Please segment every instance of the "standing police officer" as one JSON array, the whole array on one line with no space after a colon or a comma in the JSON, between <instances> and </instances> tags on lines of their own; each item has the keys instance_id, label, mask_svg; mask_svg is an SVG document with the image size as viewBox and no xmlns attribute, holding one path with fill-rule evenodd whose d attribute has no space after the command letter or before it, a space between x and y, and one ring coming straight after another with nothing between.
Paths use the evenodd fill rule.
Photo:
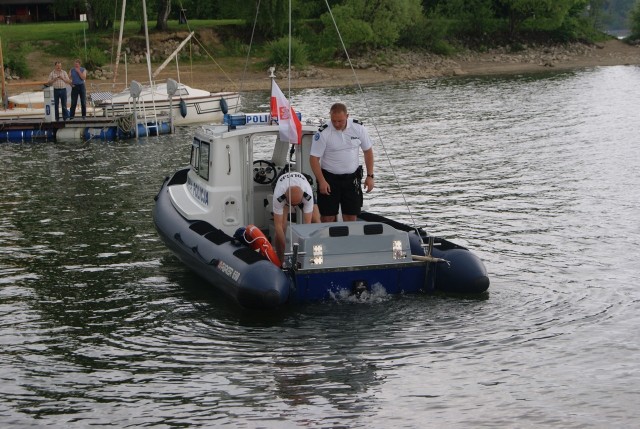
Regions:
<instances>
[{"instance_id":1,"label":"standing police officer","mask_svg":"<svg viewBox=\"0 0 640 429\"><path fill-rule=\"evenodd\" d=\"M322 222L335 222L340 206L342 211L342 220L347 221L355 221L361 210L362 204L362 190L361 185L362 169L359 163L359 150L363 151L367 174L364 184L367 193L374 189L374 158L371 140L364 126L356 120L350 120L345 104L335 103L330 110L330 124L326 124L315 134L310 154L310 164L317 181L318 197L318 205Z\"/></svg>"}]
</instances>

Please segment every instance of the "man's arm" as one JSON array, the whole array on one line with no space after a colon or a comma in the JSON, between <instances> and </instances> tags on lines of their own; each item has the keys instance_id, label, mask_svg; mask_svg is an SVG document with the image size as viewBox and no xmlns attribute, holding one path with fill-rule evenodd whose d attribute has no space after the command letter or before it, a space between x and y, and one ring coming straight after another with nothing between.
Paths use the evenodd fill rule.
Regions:
<instances>
[{"instance_id":1,"label":"man's arm","mask_svg":"<svg viewBox=\"0 0 640 429\"><path fill-rule=\"evenodd\" d=\"M70 85L72 84L72 82L68 75L66 71L63 70L62 73L61 79L66 83Z\"/></svg>"},{"instance_id":2,"label":"man's arm","mask_svg":"<svg viewBox=\"0 0 640 429\"><path fill-rule=\"evenodd\" d=\"M283 261L284 256L285 242L284 226L285 218L284 214L274 214L275 242L275 249L279 259Z\"/></svg>"},{"instance_id":3,"label":"man's arm","mask_svg":"<svg viewBox=\"0 0 640 429\"><path fill-rule=\"evenodd\" d=\"M313 212L309 212L311 213L304 213L303 220L304 223L307 224L311 223L312 222Z\"/></svg>"},{"instance_id":4,"label":"man's arm","mask_svg":"<svg viewBox=\"0 0 640 429\"><path fill-rule=\"evenodd\" d=\"M316 178L318 185L319 192L326 195L328 195L332 192L328 183L325 179L321 171L320 158L312 155L310 157L310 165L313 172Z\"/></svg>"},{"instance_id":5,"label":"man's arm","mask_svg":"<svg viewBox=\"0 0 640 429\"><path fill-rule=\"evenodd\" d=\"M373 147L363 152L366 169L365 187L367 193L374 189L374 181L373 176L374 166L374 162Z\"/></svg>"}]
</instances>

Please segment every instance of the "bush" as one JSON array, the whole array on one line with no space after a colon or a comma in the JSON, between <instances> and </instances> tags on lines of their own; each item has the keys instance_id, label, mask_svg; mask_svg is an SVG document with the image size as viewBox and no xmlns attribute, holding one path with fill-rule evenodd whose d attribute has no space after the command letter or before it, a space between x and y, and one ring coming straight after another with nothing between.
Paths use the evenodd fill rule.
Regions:
<instances>
[{"instance_id":1,"label":"bush","mask_svg":"<svg viewBox=\"0 0 640 429\"><path fill-rule=\"evenodd\" d=\"M22 78L28 78L31 76L31 72L24 57L22 56L16 56L10 55L5 62L5 67L11 70L13 74L14 74Z\"/></svg>"},{"instance_id":2,"label":"bush","mask_svg":"<svg viewBox=\"0 0 640 429\"><path fill-rule=\"evenodd\" d=\"M576 40L590 42L595 42L605 40L607 36L603 33L595 28L587 18L583 17L567 17L558 28L551 31L549 33L551 41L555 42L566 43L576 41ZM537 32L543 34L545 32Z\"/></svg>"},{"instance_id":3,"label":"bush","mask_svg":"<svg viewBox=\"0 0 640 429\"><path fill-rule=\"evenodd\" d=\"M73 50L73 54L74 58L79 58L83 61L83 65L87 70L92 71L97 69L108 63L109 61L106 54L96 46L87 47L86 56L85 53L84 47L82 48L77 47Z\"/></svg>"},{"instance_id":4,"label":"bush","mask_svg":"<svg viewBox=\"0 0 640 429\"><path fill-rule=\"evenodd\" d=\"M4 66L9 69L15 74L22 78L27 78L31 77L31 72L28 66L25 56L34 49L29 42L23 42L17 50L14 50L8 54L4 62ZM4 53L8 50L3 49Z\"/></svg>"},{"instance_id":5,"label":"bush","mask_svg":"<svg viewBox=\"0 0 640 429\"><path fill-rule=\"evenodd\" d=\"M640 1L636 1L636 2L630 13L629 20L630 27L631 33L631 37L629 38L636 39L640 39Z\"/></svg>"},{"instance_id":6,"label":"bush","mask_svg":"<svg viewBox=\"0 0 640 429\"><path fill-rule=\"evenodd\" d=\"M439 40L434 43L429 49L432 53L443 56L448 56L453 55L456 51L454 47L445 40Z\"/></svg>"},{"instance_id":7,"label":"bush","mask_svg":"<svg viewBox=\"0 0 640 429\"><path fill-rule=\"evenodd\" d=\"M268 54L267 62L271 65L280 65L289 66L289 37L283 37L279 39L271 42L266 47ZM305 66L308 61L308 56L305 45L294 37L291 41L291 65L296 66Z\"/></svg>"},{"instance_id":8,"label":"bush","mask_svg":"<svg viewBox=\"0 0 640 429\"><path fill-rule=\"evenodd\" d=\"M241 57L246 56L249 51L249 45L240 41L240 40L234 37L228 39L224 44L224 51L225 55L237 57Z\"/></svg>"},{"instance_id":9,"label":"bush","mask_svg":"<svg viewBox=\"0 0 640 429\"><path fill-rule=\"evenodd\" d=\"M414 26L409 27L406 33L404 33L399 41L399 46L410 47L420 47L439 55L450 55L454 52L454 48L446 41L446 37L449 30L450 21L440 18L429 19L421 17Z\"/></svg>"}]
</instances>

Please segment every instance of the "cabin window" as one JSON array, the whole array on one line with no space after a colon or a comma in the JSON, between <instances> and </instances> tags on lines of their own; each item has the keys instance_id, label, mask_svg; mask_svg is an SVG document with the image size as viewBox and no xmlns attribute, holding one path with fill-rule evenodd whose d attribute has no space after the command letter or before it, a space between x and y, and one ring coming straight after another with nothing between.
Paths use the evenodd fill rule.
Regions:
<instances>
[{"instance_id":1,"label":"cabin window","mask_svg":"<svg viewBox=\"0 0 640 429\"><path fill-rule=\"evenodd\" d=\"M193 170L201 177L206 180L210 179L209 178L210 143L202 141L196 138L192 142L190 165L191 164Z\"/></svg>"},{"instance_id":2,"label":"cabin window","mask_svg":"<svg viewBox=\"0 0 640 429\"><path fill-rule=\"evenodd\" d=\"M198 160L199 156L200 140L196 139L195 138L192 144L191 153L190 163L193 168L197 173L198 170Z\"/></svg>"},{"instance_id":3,"label":"cabin window","mask_svg":"<svg viewBox=\"0 0 640 429\"><path fill-rule=\"evenodd\" d=\"M197 170L199 176L206 180L210 179L209 178L209 164L210 148L210 144L205 142L201 142L200 147L199 153L198 172Z\"/></svg>"}]
</instances>

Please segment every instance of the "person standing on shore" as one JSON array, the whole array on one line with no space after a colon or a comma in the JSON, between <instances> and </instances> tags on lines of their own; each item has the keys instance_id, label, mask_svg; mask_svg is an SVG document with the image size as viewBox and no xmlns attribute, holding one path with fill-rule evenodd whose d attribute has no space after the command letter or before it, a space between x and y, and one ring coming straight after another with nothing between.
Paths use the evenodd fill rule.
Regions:
<instances>
[{"instance_id":1,"label":"person standing on shore","mask_svg":"<svg viewBox=\"0 0 640 429\"><path fill-rule=\"evenodd\" d=\"M50 71L49 78L46 85L53 86L54 90L55 116L55 120L59 122L59 112L58 105L60 102L64 121L68 120L69 114L67 107L67 96L66 85L70 85L72 82L65 70L62 70L62 66L60 61L56 61L54 65L54 70Z\"/></svg>"},{"instance_id":2,"label":"person standing on shore","mask_svg":"<svg viewBox=\"0 0 640 429\"><path fill-rule=\"evenodd\" d=\"M318 197L318 205L322 222L335 222L341 206L343 221L355 221L360 212L362 205L362 168L359 164L359 149L363 151L367 174L364 182L367 193L374 189L374 177L373 173L374 165L373 144L364 126L358 120L350 120L345 104L335 103L330 110L330 123L322 126L314 137L310 153L310 165L317 181Z\"/></svg>"},{"instance_id":3,"label":"person standing on shore","mask_svg":"<svg viewBox=\"0 0 640 429\"><path fill-rule=\"evenodd\" d=\"M83 66L82 68L80 59L75 59L74 66L69 73L72 82L71 99L70 119L74 119L78 98L80 98L82 120L86 119L86 89L85 85L86 77L86 70Z\"/></svg>"}]
</instances>

